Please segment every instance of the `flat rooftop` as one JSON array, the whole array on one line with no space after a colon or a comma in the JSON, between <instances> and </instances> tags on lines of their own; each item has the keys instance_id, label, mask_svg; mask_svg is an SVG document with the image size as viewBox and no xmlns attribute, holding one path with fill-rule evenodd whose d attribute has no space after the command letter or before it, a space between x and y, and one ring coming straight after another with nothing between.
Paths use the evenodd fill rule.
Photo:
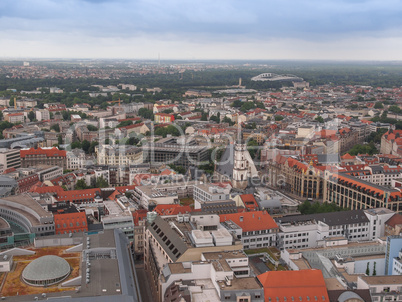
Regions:
<instances>
[{"instance_id":1,"label":"flat rooftop","mask_svg":"<svg viewBox=\"0 0 402 302\"><path fill-rule=\"evenodd\" d=\"M390 276L362 276L361 279L365 281L367 284L372 285L396 285L400 286L402 283L402 275L394 275Z\"/></svg>"},{"instance_id":2,"label":"flat rooftop","mask_svg":"<svg viewBox=\"0 0 402 302\"><path fill-rule=\"evenodd\" d=\"M52 213L48 212L41 207L39 203L30 196L27 194L22 194L20 195L10 196L0 199L0 205L2 199L7 201L11 201L17 205L15 206L22 205L31 209L37 213L40 217L53 217Z\"/></svg>"},{"instance_id":3,"label":"flat rooftop","mask_svg":"<svg viewBox=\"0 0 402 302\"><path fill-rule=\"evenodd\" d=\"M229 259L236 259L245 258L249 257L244 253L243 249L238 251L234 251L214 252L204 252L203 255L204 256L206 260L210 260Z\"/></svg>"},{"instance_id":4,"label":"flat rooftop","mask_svg":"<svg viewBox=\"0 0 402 302\"><path fill-rule=\"evenodd\" d=\"M262 289L262 287L257 281L255 277L251 277L239 278L234 277L231 281L231 286L226 286L225 282L223 281L218 281L219 286L222 290L226 290L225 289L230 291L235 290L243 290Z\"/></svg>"}]
</instances>

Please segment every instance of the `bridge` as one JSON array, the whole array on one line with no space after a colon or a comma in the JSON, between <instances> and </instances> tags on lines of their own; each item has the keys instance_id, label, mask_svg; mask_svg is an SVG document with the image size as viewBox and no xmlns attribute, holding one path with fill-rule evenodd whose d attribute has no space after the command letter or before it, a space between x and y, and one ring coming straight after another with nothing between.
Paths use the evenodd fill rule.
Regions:
<instances>
[{"instance_id":1,"label":"bridge","mask_svg":"<svg viewBox=\"0 0 402 302\"><path fill-rule=\"evenodd\" d=\"M257 76L251 78L252 81L303 81L303 78L298 77L294 75L288 74L280 75L272 73L264 73Z\"/></svg>"}]
</instances>

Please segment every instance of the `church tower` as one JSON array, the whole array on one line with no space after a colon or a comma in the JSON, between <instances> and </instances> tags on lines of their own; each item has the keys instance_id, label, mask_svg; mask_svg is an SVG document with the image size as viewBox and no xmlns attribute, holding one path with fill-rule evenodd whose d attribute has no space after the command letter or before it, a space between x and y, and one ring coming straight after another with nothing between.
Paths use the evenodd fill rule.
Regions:
<instances>
[{"instance_id":1,"label":"church tower","mask_svg":"<svg viewBox=\"0 0 402 302\"><path fill-rule=\"evenodd\" d=\"M248 183L249 167L249 163L248 159L249 155L246 145L241 138L241 126L238 122L238 135L237 140L234 147L234 158L233 175L232 184L234 188L240 189L244 189L247 187Z\"/></svg>"}]
</instances>

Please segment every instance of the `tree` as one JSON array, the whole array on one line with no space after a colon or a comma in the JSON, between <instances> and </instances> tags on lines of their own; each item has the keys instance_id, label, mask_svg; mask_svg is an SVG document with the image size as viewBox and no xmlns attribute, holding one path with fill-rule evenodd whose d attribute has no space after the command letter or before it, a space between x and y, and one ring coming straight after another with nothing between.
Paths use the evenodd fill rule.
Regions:
<instances>
[{"instance_id":1,"label":"tree","mask_svg":"<svg viewBox=\"0 0 402 302\"><path fill-rule=\"evenodd\" d=\"M398 107L400 106L394 105L393 105L389 107L388 110L389 111L394 113L398 113L397 114L402 112L402 110Z\"/></svg>"},{"instance_id":2,"label":"tree","mask_svg":"<svg viewBox=\"0 0 402 302\"><path fill-rule=\"evenodd\" d=\"M202 112L201 119L201 121L207 121L208 119L208 114L206 112Z\"/></svg>"},{"instance_id":3,"label":"tree","mask_svg":"<svg viewBox=\"0 0 402 302\"><path fill-rule=\"evenodd\" d=\"M123 121L117 125L117 128L128 126L133 124L134 123L130 120L126 121Z\"/></svg>"},{"instance_id":4,"label":"tree","mask_svg":"<svg viewBox=\"0 0 402 302\"><path fill-rule=\"evenodd\" d=\"M89 148L88 153L91 154L95 152L95 147L99 145L100 144L96 141L92 141Z\"/></svg>"},{"instance_id":5,"label":"tree","mask_svg":"<svg viewBox=\"0 0 402 302\"><path fill-rule=\"evenodd\" d=\"M250 111L248 110L253 109L255 108L255 104L252 102L245 102L241 105L240 110L243 112Z\"/></svg>"},{"instance_id":6,"label":"tree","mask_svg":"<svg viewBox=\"0 0 402 302\"><path fill-rule=\"evenodd\" d=\"M186 172L185 168L181 166L178 166L171 164L168 166L175 171L180 174L185 174Z\"/></svg>"},{"instance_id":7,"label":"tree","mask_svg":"<svg viewBox=\"0 0 402 302\"><path fill-rule=\"evenodd\" d=\"M255 159L254 158L257 153L258 149L258 144L256 140L252 139L251 140L247 142L247 149L251 157L251 158Z\"/></svg>"},{"instance_id":8,"label":"tree","mask_svg":"<svg viewBox=\"0 0 402 302\"><path fill-rule=\"evenodd\" d=\"M67 111L62 111L62 116L63 120L67 121L70 120L71 113Z\"/></svg>"},{"instance_id":9,"label":"tree","mask_svg":"<svg viewBox=\"0 0 402 302\"><path fill-rule=\"evenodd\" d=\"M280 115L275 115L275 121L280 121L284 119L284 117Z\"/></svg>"},{"instance_id":10,"label":"tree","mask_svg":"<svg viewBox=\"0 0 402 302\"><path fill-rule=\"evenodd\" d=\"M374 262L373 272L372 276L376 276L376 262Z\"/></svg>"},{"instance_id":11,"label":"tree","mask_svg":"<svg viewBox=\"0 0 402 302\"><path fill-rule=\"evenodd\" d=\"M225 116L222 120L222 123L228 123L230 127L231 126L235 124L234 123L229 117Z\"/></svg>"},{"instance_id":12,"label":"tree","mask_svg":"<svg viewBox=\"0 0 402 302\"><path fill-rule=\"evenodd\" d=\"M31 122L35 119L35 115L34 111L30 111L28 114L28 117Z\"/></svg>"},{"instance_id":13,"label":"tree","mask_svg":"<svg viewBox=\"0 0 402 302\"><path fill-rule=\"evenodd\" d=\"M144 108L140 108L138 112L138 115L146 119L151 119L152 121L153 117L153 112L151 110Z\"/></svg>"},{"instance_id":14,"label":"tree","mask_svg":"<svg viewBox=\"0 0 402 302\"><path fill-rule=\"evenodd\" d=\"M60 132L60 128L59 124L55 124L51 126L50 129L51 129L57 132Z\"/></svg>"},{"instance_id":15,"label":"tree","mask_svg":"<svg viewBox=\"0 0 402 302\"><path fill-rule=\"evenodd\" d=\"M212 115L209 120L212 121L217 122L215 123L220 123L220 120L218 116L214 115Z\"/></svg>"},{"instance_id":16,"label":"tree","mask_svg":"<svg viewBox=\"0 0 402 302\"><path fill-rule=\"evenodd\" d=\"M109 186L108 182L106 182L108 181L104 179L103 176L101 176L97 178L96 183L96 188L105 188Z\"/></svg>"},{"instance_id":17,"label":"tree","mask_svg":"<svg viewBox=\"0 0 402 302\"><path fill-rule=\"evenodd\" d=\"M97 131L98 129L98 128L90 124L88 124L87 127L88 130L91 131Z\"/></svg>"},{"instance_id":18,"label":"tree","mask_svg":"<svg viewBox=\"0 0 402 302\"><path fill-rule=\"evenodd\" d=\"M366 271L366 275L369 276L370 274L369 263L368 261Z\"/></svg>"},{"instance_id":19,"label":"tree","mask_svg":"<svg viewBox=\"0 0 402 302\"><path fill-rule=\"evenodd\" d=\"M81 143L78 141L76 141L71 144L71 149L81 149L82 147Z\"/></svg>"},{"instance_id":20,"label":"tree","mask_svg":"<svg viewBox=\"0 0 402 302\"><path fill-rule=\"evenodd\" d=\"M376 102L374 106L375 109L383 109L384 107L382 102Z\"/></svg>"},{"instance_id":21,"label":"tree","mask_svg":"<svg viewBox=\"0 0 402 302\"><path fill-rule=\"evenodd\" d=\"M87 153L88 155L89 151L91 144L89 141L85 140L83 140L81 146L82 144L82 148L85 152L86 153Z\"/></svg>"},{"instance_id":22,"label":"tree","mask_svg":"<svg viewBox=\"0 0 402 302\"><path fill-rule=\"evenodd\" d=\"M84 179L80 179L76 182L75 186L75 190L83 190L88 188L88 187Z\"/></svg>"},{"instance_id":23,"label":"tree","mask_svg":"<svg viewBox=\"0 0 402 302\"><path fill-rule=\"evenodd\" d=\"M58 145L62 145L63 143L62 135L60 133L58 136Z\"/></svg>"},{"instance_id":24,"label":"tree","mask_svg":"<svg viewBox=\"0 0 402 302\"><path fill-rule=\"evenodd\" d=\"M324 123L324 119L320 116L318 116L315 118L315 122L316 121L320 123Z\"/></svg>"}]
</instances>

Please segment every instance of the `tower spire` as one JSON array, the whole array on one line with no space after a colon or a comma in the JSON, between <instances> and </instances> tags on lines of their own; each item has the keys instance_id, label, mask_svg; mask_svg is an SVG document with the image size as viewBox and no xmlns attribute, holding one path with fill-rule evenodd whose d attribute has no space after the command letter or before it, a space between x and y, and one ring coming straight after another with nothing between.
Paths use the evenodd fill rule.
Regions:
<instances>
[{"instance_id":1,"label":"tower spire","mask_svg":"<svg viewBox=\"0 0 402 302\"><path fill-rule=\"evenodd\" d=\"M237 126L238 126L237 133L237 143L240 144L241 142L241 125L238 119Z\"/></svg>"}]
</instances>

